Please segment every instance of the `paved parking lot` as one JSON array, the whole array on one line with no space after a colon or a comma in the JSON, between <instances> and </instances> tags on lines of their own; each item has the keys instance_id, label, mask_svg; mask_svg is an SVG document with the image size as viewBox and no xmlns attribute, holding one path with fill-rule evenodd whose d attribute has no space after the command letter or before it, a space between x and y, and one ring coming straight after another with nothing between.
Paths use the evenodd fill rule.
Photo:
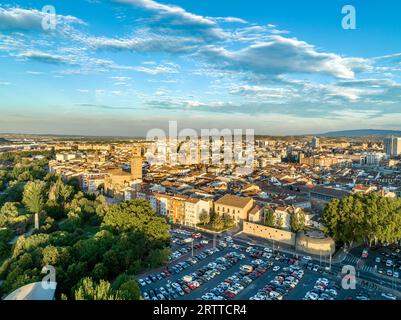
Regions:
<instances>
[{"instance_id":1,"label":"paved parking lot","mask_svg":"<svg viewBox=\"0 0 401 320\"><path fill-rule=\"evenodd\" d=\"M310 299L315 300L319 299L342 300L349 299L366 300L381 300L386 298L381 295L383 291L358 282L356 290L346 290L341 288L341 271L334 265L331 273L324 269L324 263L315 262L301 259L295 263L293 270L287 261L293 257L280 253L269 254L262 246L256 246L249 252L251 246L237 243L231 239L222 242L218 241L213 242L210 238L203 237L195 239L195 244L208 239L209 243L193 253L195 257L202 253L205 257L191 262L182 270L144 286L141 289L147 299L193 300L198 299L238 300L259 299L274 299L295 300ZM184 265L192 256L192 249L179 258L175 258L168 266L169 271L178 264ZM248 279L250 274L241 269L247 265L253 266L253 269L259 267L251 274L259 274L255 279ZM174 251L191 246L174 243L172 247ZM297 278L294 280L294 272L299 272ZM192 235L184 233L182 239ZM257 251L259 256L250 256ZM218 248L212 251L213 244ZM269 292L275 290L279 291L273 294ZM375 262L375 255L370 258ZM267 269L263 273L259 269ZM161 289L165 294L161 296ZM184 287L187 292L182 292ZM215 288L223 289L219 291Z\"/></svg>"}]
</instances>

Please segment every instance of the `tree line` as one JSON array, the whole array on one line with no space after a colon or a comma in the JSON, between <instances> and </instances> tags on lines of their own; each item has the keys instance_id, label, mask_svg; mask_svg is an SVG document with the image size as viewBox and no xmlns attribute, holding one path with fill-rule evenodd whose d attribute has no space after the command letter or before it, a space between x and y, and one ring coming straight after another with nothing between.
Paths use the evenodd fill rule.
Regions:
<instances>
[{"instance_id":1,"label":"tree line","mask_svg":"<svg viewBox=\"0 0 401 320\"><path fill-rule=\"evenodd\" d=\"M354 243L365 243L369 245L378 244L395 243L401 240L401 198L388 198L371 193L366 195L360 194L355 194L339 199L334 199L325 207L322 218L326 228L325 232L333 237L336 241L350 245Z\"/></svg>"}]
</instances>

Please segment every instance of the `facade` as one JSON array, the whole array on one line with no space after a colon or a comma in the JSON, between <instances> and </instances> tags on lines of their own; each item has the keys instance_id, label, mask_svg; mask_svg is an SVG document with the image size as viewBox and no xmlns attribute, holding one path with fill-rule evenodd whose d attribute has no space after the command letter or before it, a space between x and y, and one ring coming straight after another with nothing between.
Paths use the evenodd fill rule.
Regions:
<instances>
[{"instance_id":1,"label":"facade","mask_svg":"<svg viewBox=\"0 0 401 320\"><path fill-rule=\"evenodd\" d=\"M292 215L298 213L303 210L302 209L298 207L294 207L291 206L287 207L279 207L274 211L274 215L276 219L278 216L281 216L283 222L282 229L286 230L290 230L291 220ZM304 211L305 215L305 225L308 225L307 226L311 224L310 221L311 219L308 213Z\"/></svg>"},{"instance_id":2,"label":"facade","mask_svg":"<svg viewBox=\"0 0 401 320\"><path fill-rule=\"evenodd\" d=\"M314 137L311 142L312 149L313 148L315 148L316 149L320 147L320 140L316 137Z\"/></svg>"},{"instance_id":3,"label":"facade","mask_svg":"<svg viewBox=\"0 0 401 320\"><path fill-rule=\"evenodd\" d=\"M386 157L386 153L366 153L362 155L361 156L360 165L374 166L378 166L383 159L384 161Z\"/></svg>"},{"instance_id":4,"label":"facade","mask_svg":"<svg viewBox=\"0 0 401 320\"><path fill-rule=\"evenodd\" d=\"M88 192L93 192L97 191L99 186L105 183L105 175L102 173L84 173L81 177L81 187L83 191Z\"/></svg>"},{"instance_id":5,"label":"facade","mask_svg":"<svg viewBox=\"0 0 401 320\"><path fill-rule=\"evenodd\" d=\"M401 153L401 138L397 137L392 137L384 139L384 150L388 157L393 158L394 158L400 155Z\"/></svg>"},{"instance_id":6,"label":"facade","mask_svg":"<svg viewBox=\"0 0 401 320\"><path fill-rule=\"evenodd\" d=\"M305 164L314 167L328 167L326 168L337 166L347 166L352 164L352 160L350 159L330 156L320 156L318 157L300 157L299 159L299 163L301 164Z\"/></svg>"},{"instance_id":7,"label":"facade","mask_svg":"<svg viewBox=\"0 0 401 320\"><path fill-rule=\"evenodd\" d=\"M253 210L256 205L253 199L249 197L243 197L227 194L215 201L214 210L216 214L222 215L226 214L232 218L237 224L249 220L249 215L251 212L251 218L254 219L261 216L260 215L261 208Z\"/></svg>"},{"instance_id":8,"label":"facade","mask_svg":"<svg viewBox=\"0 0 401 320\"><path fill-rule=\"evenodd\" d=\"M131 172L132 180L142 179L142 161L141 148L139 147L135 147L132 151L131 168Z\"/></svg>"},{"instance_id":9,"label":"facade","mask_svg":"<svg viewBox=\"0 0 401 320\"><path fill-rule=\"evenodd\" d=\"M194 227L199 223L199 215L203 212L210 214L210 207L211 209L210 201L205 199L194 198L186 196L174 194L154 193L147 198L157 214L165 216L173 223Z\"/></svg>"},{"instance_id":10,"label":"facade","mask_svg":"<svg viewBox=\"0 0 401 320\"><path fill-rule=\"evenodd\" d=\"M119 200L124 200L124 190L129 184L131 180L131 174L118 169L107 170L104 185L105 194L111 197L114 197Z\"/></svg>"}]
</instances>

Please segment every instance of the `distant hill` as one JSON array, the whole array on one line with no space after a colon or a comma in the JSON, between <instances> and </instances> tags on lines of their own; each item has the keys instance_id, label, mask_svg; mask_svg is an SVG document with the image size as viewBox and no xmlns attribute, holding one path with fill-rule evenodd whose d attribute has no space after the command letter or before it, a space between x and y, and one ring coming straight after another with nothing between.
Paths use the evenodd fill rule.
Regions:
<instances>
[{"instance_id":1,"label":"distant hill","mask_svg":"<svg viewBox=\"0 0 401 320\"><path fill-rule=\"evenodd\" d=\"M318 136L337 137L355 137L374 136L378 137L385 136L390 136L392 135L397 136L401 136L401 131L391 130L387 130L367 129L361 129L357 130L353 130L337 131L318 134Z\"/></svg>"}]
</instances>

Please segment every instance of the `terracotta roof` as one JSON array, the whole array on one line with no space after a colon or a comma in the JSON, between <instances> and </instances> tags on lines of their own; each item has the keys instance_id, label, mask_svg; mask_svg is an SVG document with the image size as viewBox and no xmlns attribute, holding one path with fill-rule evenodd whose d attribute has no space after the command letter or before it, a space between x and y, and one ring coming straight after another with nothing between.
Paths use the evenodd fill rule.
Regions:
<instances>
[{"instance_id":1,"label":"terracotta roof","mask_svg":"<svg viewBox=\"0 0 401 320\"><path fill-rule=\"evenodd\" d=\"M253 215L257 213L261 210L261 207L257 205L253 207L249 213L249 215Z\"/></svg>"},{"instance_id":2,"label":"terracotta roof","mask_svg":"<svg viewBox=\"0 0 401 320\"><path fill-rule=\"evenodd\" d=\"M227 194L221 198L216 201L216 204L225 205L234 207L243 208L247 205L248 205L251 200L252 202L252 199L248 197L241 197L233 195Z\"/></svg>"}]
</instances>

